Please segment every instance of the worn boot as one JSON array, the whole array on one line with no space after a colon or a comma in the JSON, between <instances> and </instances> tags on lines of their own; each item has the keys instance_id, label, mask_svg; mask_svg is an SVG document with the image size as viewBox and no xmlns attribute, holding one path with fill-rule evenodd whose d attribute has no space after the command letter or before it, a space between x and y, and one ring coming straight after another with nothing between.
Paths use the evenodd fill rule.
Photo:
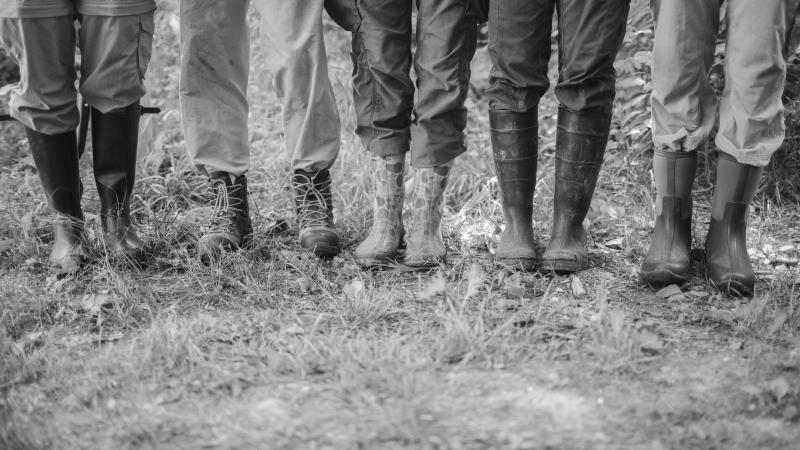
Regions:
<instances>
[{"instance_id":1,"label":"worn boot","mask_svg":"<svg viewBox=\"0 0 800 450\"><path fill-rule=\"evenodd\" d=\"M50 262L64 272L74 273L79 270L87 254L83 237L83 216L80 204L82 190L79 173L79 162L75 131L51 136L26 128L27 135L31 151L49 206L56 214L54 225L54 241L50 256Z\"/></svg>"},{"instance_id":2,"label":"worn boot","mask_svg":"<svg viewBox=\"0 0 800 450\"><path fill-rule=\"evenodd\" d=\"M144 245L131 226L130 203L134 187L140 113L140 104L136 102L128 107L107 113L102 113L96 109L91 109L93 161L94 175L101 205L100 218L104 238L108 248L123 254L131 254L141 251Z\"/></svg>"},{"instance_id":3,"label":"worn boot","mask_svg":"<svg viewBox=\"0 0 800 450\"><path fill-rule=\"evenodd\" d=\"M754 294L755 276L746 247L746 220L749 206L755 196L764 168L739 163L733 157L721 152L718 161L715 191L712 203L711 221L705 244L707 276L713 285L722 292L735 296L748 297Z\"/></svg>"},{"instance_id":4,"label":"worn boot","mask_svg":"<svg viewBox=\"0 0 800 450\"><path fill-rule=\"evenodd\" d=\"M397 251L403 238L402 211L404 199L404 161L405 155L394 155L385 157L373 156L371 173L373 178L374 199L373 212L373 224L369 234L355 250L355 258L357 263L362 266L367 267L378 265L391 261L396 258Z\"/></svg>"},{"instance_id":5,"label":"worn boot","mask_svg":"<svg viewBox=\"0 0 800 450\"><path fill-rule=\"evenodd\" d=\"M576 112L561 107L558 114L557 145L555 161L555 179L554 212L551 238L543 256L543 270L559 273L571 273L588 268L587 235L582 223L588 212L601 166L608 138L612 111L604 109L598 109Z\"/></svg>"},{"instance_id":6,"label":"worn boot","mask_svg":"<svg viewBox=\"0 0 800 450\"><path fill-rule=\"evenodd\" d=\"M689 280L690 274L692 204L691 192L697 165L697 151L685 152L672 152L654 151L653 168L656 185L656 221L652 240L649 251L642 265L641 276L647 282L657 284L679 284Z\"/></svg>"},{"instance_id":7,"label":"worn boot","mask_svg":"<svg viewBox=\"0 0 800 450\"><path fill-rule=\"evenodd\" d=\"M522 113L490 111L490 124L495 166L500 190L504 217L506 225L495 255L498 262L510 266L520 267L524 270L533 270L536 259L532 221L532 210L533 198L536 181L538 142L538 108L533 108L530 112Z\"/></svg>"},{"instance_id":8,"label":"worn boot","mask_svg":"<svg viewBox=\"0 0 800 450\"><path fill-rule=\"evenodd\" d=\"M405 265L415 267L430 267L435 266L443 262L446 256L446 248L444 243L441 229L442 211L442 202L452 162L430 168L416 168L414 175L414 186L411 203L411 222L406 239L407 245L404 260Z\"/></svg>"},{"instance_id":9,"label":"worn boot","mask_svg":"<svg viewBox=\"0 0 800 450\"><path fill-rule=\"evenodd\" d=\"M299 231L299 240L302 248L312 252L318 257L331 258L339 254L341 250L340 238L334 227L330 172L325 169L316 172L300 170L295 170L292 180Z\"/></svg>"},{"instance_id":10,"label":"worn boot","mask_svg":"<svg viewBox=\"0 0 800 450\"><path fill-rule=\"evenodd\" d=\"M209 177L210 183L215 192L216 199L213 211L204 235L198 240L198 256L203 263L207 264L216 259L223 253L235 251L248 243L253 231L249 211L247 180L245 175L235 176L228 173L219 171L210 173Z\"/></svg>"}]
</instances>

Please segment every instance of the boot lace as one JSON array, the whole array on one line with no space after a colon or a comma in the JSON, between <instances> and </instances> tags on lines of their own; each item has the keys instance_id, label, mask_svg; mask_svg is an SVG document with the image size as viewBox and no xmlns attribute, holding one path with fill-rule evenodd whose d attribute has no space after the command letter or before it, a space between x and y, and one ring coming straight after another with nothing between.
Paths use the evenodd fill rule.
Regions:
<instances>
[{"instance_id":1,"label":"boot lace","mask_svg":"<svg viewBox=\"0 0 800 450\"><path fill-rule=\"evenodd\" d=\"M235 198L231 198L231 195L238 191L242 187L238 184L234 184L229 187L223 179L217 179L212 181L214 190L216 191L216 197L214 206L212 212L209 228L209 232L214 233L223 233L227 232L234 227L235 216L239 211L239 200Z\"/></svg>"},{"instance_id":2,"label":"boot lace","mask_svg":"<svg viewBox=\"0 0 800 450\"><path fill-rule=\"evenodd\" d=\"M305 175L296 175L293 181L295 189L298 190L300 201L297 207L297 215L301 228L316 227L325 227L329 226L329 216L330 212L327 207L325 197L321 191L315 184L311 178ZM331 182L327 181L324 183L328 184Z\"/></svg>"}]
</instances>

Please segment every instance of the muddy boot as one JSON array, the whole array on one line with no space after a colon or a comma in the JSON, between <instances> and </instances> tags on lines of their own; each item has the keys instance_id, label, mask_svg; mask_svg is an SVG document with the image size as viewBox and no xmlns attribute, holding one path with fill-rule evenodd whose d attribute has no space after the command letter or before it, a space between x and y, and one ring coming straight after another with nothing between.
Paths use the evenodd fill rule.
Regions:
<instances>
[{"instance_id":1,"label":"muddy boot","mask_svg":"<svg viewBox=\"0 0 800 450\"><path fill-rule=\"evenodd\" d=\"M538 130L537 116L538 107L528 112L522 113L490 111L491 136L494 156L494 160L501 196L504 217L506 226L496 251L496 260L501 264L533 271L536 259L532 221L532 205L537 172Z\"/></svg>"},{"instance_id":2,"label":"muddy boot","mask_svg":"<svg viewBox=\"0 0 800 450\"><path fill-rule=\"evenodd\" d=\"M414 174L414 187L410 204L411 210L411 216L410 225L406 239L406 248L404 263L409 266L416 267L432 267L444 262L446 255L446 248L444 243L441 229L442 209L442 203L452 161L442 165L430 168L416 168Z\"/></svg>"},{"instance_id":3,"label":"muddy boot","mask_svg":"<svg viewBox=\"0 0 800 450\"><path fill-rule=\"evenodd\" d=\"M641 276L644 281L655 284L680 284L688 280L690 276L692 201L691 194L697 163L697 151L685 152L671 152L655 151L653 161L654 178L656 183L656 219L653 236L649 251L642 265Z\"/></svg>"},{"instance_id":4,"label":"muddy boot","mask_svg":"<svg viewBox=\"0 0 800 450\"><path fill-rule=\"evenodd\" d=\"M373 224L369 234L355 250L355 258L357 263L362 266L367 267L378 265L394 260L403 237L402 211L404 199L404 161L405 155L394 155L384 158L373 155L371 172L373 179L374 198L373 211Z\"/></svg>"},{"instance_id":5,"label":"muddy boot","mask_svg":"<svg viewBox=\"0 0 800 450\"><path fill-rule=\"evenodd\" d=\"M101 205L100 220L106 246L113 251L124 254L134 254L141 251L144 245L131 226L130 203L135 181L136 161L140 112L139 101L127 107L104 114L95 108L91 110L93 161L94 175Z\"/></svg>"},{"instance_id":6,"label":"muddy boot","mask_svg":"<svg viewBox=\"0 0 800 450\"><path fill-rule=\"evenodd\" d=\"M247 180L245 175L235 176L228 173L219 171L209 174L210 183L215 192L215 202L212 214L204 234L198 241L198 256L203 263L207 264L220 257L223 253L235 251L248 243L253 231L249 211Z\"/></svg>"},{"instance_id":7,"label":"muddy boot","mask_svg":"<svg viewBox=\"0 0 800 450\"><path fill-rule=\"evenodd\" d=\"M79 173L79 163L75 131L51 136L25 128L33 158L49 205L56 214L54 225L54 241L49 260L52 264L63 272L74 273L80 269L87 254L83 237L83 216L80 204L82 190Z\"/></svg>"},{"instance_id":8,"label":"muddy boot","mask_svg":"<svg viewBox=\"0 0 800 450\"><path fill-rule=\"evenodd\" d=\"M557 142L555 162L555 178L554 211L551 238L543 256L543 270L559 273L569 273L585 270L588 266L587 235L582 223L588 212L603 158L608 138L611 118L611 110L598 109L576 112L560 107L558 117Z\"/></svg>"},{"instance_id":9,"label":"muddy boot","mask_svg":"<svg viewBox=\"0 0 800 450\"><path fill-rule=\"evenodd\" d=\"M749 206L755 196L764 168L742 164L721 151L718 160L715 191L712 203L711 221L705 245L707 277L716 288L722 292L733 296L750 297L754 294L755 276L746 247L746 220Z\"/></svg>"},{"instance_id":10,"label":"muddy boot","mask_svg":"<svg viewBox=\"0 0 800 450\"><path fill-rule=\"evenodd\" d=\"M326 169L314 172L295 170L292 181L299 231L299 241L303 249L313 252L317 257L331 258L339 254L341 250L340 238L334 226L330 172Z\"/></svg>"}]
</instances>

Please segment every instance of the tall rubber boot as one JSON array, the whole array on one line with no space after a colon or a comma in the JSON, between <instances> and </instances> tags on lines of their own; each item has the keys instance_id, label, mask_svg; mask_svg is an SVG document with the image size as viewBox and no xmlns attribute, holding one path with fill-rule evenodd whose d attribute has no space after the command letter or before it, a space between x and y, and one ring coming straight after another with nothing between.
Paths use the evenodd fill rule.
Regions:
<instances>
[{"instance_id":1,"label":"tall rubber boot","mask_svg":"<svg viewBox=\"0 0 800 450\"><path fill-rule=\"evenodd\" d=\"M355 251L356 263L363 267L369 267L384 264L395 259L403 237L402 211L404 200L404 164L405 154L383 157L373 156L371 172L373 180L374 197L373 208L373 224L369 234L359 245Z\"/></svg>"},{"instance_id":2,"label":"tall rubber boot","mask_svg":"<svg viewBox=\"0 0 800 450\"><path fill-rule=\"evenodd\" d=\"M404 259L405 264L412 267L432 267L444 262L446 255L446 249L441 231L442 207L444 193L447 183L452 161L441 165L429 168L416 168L414 174L414 187L411 203L411 224L406 239L406 251Z\"/></svg>"},{"instance_id":3,"label":"tall rubber boot","mask_svg":"<svg viewBox=\"0 0 800 450\"><path fill-rule=\"evenodd\" d=\"M87 254L84 244L83 233L83 216L80 203L82 193L79 170L79 161L75 131L50 136L27 128L26 132L33 157L49 206L56 214L54 225L55 238L49 259L51 263L62 271L68 273L75 273L80 269Z\"/></svg>"},{"instance_id":4,"label":"tall rubber boot","mask_svg":"<svg viewBox=\"0 0 800 450\"><path fill-rule=\"evenodd\" d=\"M341 252L340 238L334 226L330 171L326 169L318 171L295 170L292 179L299 230L299 240L302 248L312 252L318 257L327 258L332 258Z\"/></svg>"},{"instance_id":5,"label":"tall rubber boot","mask_svg":"<svg viewBox=\"0 0 800 450\"><path fill-rule=\"evenodd\" d=\"M690 274L692 203L691 192L694 181L697 164L697 152L666 152L654 151L653 166L656 188L656 219L653 236L649 251L642 265L641 274L643 281L655 284L679 284L689 280Z\"/></svg>"},{"instance_id":6,"label":"tall rubber boot","mask_svg":"<svg viewBox=\"0 0 800 450\"><path fill-rule=\"evenodd\" d=\"M130 214L130 202L134 189L140 115L140 106L138 101L126 107L107 113L103 113L96 109L91 109L91 120L94 176L101 206L100 215L101 226L106 246L114 252L126 254L133 254L143 249L143 243L132 228Z\"/></svg>"},{"instance_id":7,"label":"tall rubber boot","mask_svg":"<svg viewBox=\"0 0 800 450\"><path fill-rule=\"evenodd\" d=\"M571 111L562 107L558 114L557 143L555 162L555 181L554 212L551 238L543 256L542 269L558 273L571 273L588 269L587 235L582 223L588 212L602 163L608 138L611 119L611 109L598 109L582 111Z\"/></svg>"},{"instance_id":8,"label":"tall rubber boot","mask_svg":"<svg viewBox=\"0 0 800 450\"><path fill-rule=\"evenodd\" d=\"M499 186L504 217L506 225L497 248L495 257L498 262L513 267L519 267L525 270L533 270L536 262L532 216L533 199L537 173L538 139L538 107L524 113L489 111L490 128L495 167Z\"/></svg>"},{"instance_id":9,"label":"tall rubber boot","mask_svg":"<svg viewBox=\"0 0 800 450\"><path fill-rule=\"evenodd\" d=\"M746 223L748 208L756 193L764 168L739 163L733 157L721 152L718 160L715 190L712 202L711 222L705 244L707 276L713 285L722 292L733 296L748 297L754 294L755 276L746 247Z\"/></svg>"},{"instance_id":10,"label":"tall rubber boot","mask_svg":"<svg viewBox=\"0 0 800 450\"><path fill-rule=\"evenodd\" d=\"M245 175L236 176L220 171L216 171L209 174L209 185L214 191L215 202L212 214L202 236L197 242L198 256L202 264L208 264L217 259L225 253L234 251L247 244L253 232L249 211L247 179Z\"/></svg>"}]
</instances>

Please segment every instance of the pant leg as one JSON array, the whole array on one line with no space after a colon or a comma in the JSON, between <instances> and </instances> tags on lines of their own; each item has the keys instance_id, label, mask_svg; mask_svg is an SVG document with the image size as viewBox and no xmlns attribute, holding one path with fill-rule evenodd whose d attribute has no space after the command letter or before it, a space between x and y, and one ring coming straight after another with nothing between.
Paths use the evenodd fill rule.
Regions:
<instances>
[{"instance_id":1,"label":"pant leg","mask_svg":"<svg viewBox=\"0 0 800 450\"><path fill-rule=\"evenodd\" d=\"M653 139L656 149L663 151L693 151L707 140L713 128L716 118L717 99L708 77L714 62L720 10L720 0L652 0L655 19L655 37L653 53L653 89L651 98L653 125Z\"/></svg>"},{"instance_id":2,"label":"pant leg","mask_svg":"<svg viewBox=\"0 0 800 450\"><path fill-rule=\"evenodd\" d=\"M385 156L403 154L409 150L411 136L410 131L414 98L414 87L410 74L412 57L411 53L412 35L412 2L408 0L381 0L377 1L343 0L355 4L359 20L352 29L352 50L354 69L353 92L357 121L356 132L367 150L379 156Z\"/></svg>"},{"instance_id":3,"label":"pant leg","mask_svg":"<svg viewBox=\"0 0 800 450\"><path fill-rule=\"evenodd\" d=\"M464 103L469 90L470 62L476 51L478 19L470 7L470 0L418 0L417 47L414 61L418 91L415 107L415 119L411 129L412 135L411 160L413 167L433 167L450 161L466 150L464 129L467 121L467 111Z\"/></svg>"},{"instance_id":4,"label":"pant leg","mask_svg":"<svg viewBox=\"0 0 800 450\"><path fill-rule=\"evenodd\" d=\"M68 132L76 129L79 122L79 111L77 103L75 60L75 49L76 41L73 15L59 17L41 18L0 18L0 42L10 56L19 65L20 80L16 87L11 91L10 112L13 117L29 128L48 135L54 135Z\"/></svg>"},{"instance_id":5,"label":"pant leg","mask_svg":"<svg viewBox=\"0 0 800 450\"><path fill-rule=\"evenodd\" d=\"M339 151L341 132L338 111L329 78L322 24L323 0L288 1L284 0L254 0L263 19L262 32L264 38L267 64L274 77L273 83L282 106L286 147L292 154L292 166L294 170L317 170L326 169L333 165Z\"/></svg>"},{"instance_id":6,"label":"pant leg","mask_svg":"<svg viewBox=\"0 0 800 450\"><path fill-rule=\"evenodd\" d=\"M616 75L613 64L624 37L629 7L629 0L585 1L587 0L558 0L559 54L559 81L554 91L562 106L573 111L596 109L610 110L615 96L615 83Z\"/></svg>"},{"instance_id":7,"label":"pant leg","mask_svg":"<svg viewBox=\"0 0 800 450\"><path fill-rule=\"evenodd\" d=\"M181 69L180 96L183 125L187 148L192 161L210 171L223 171L237 176L246 172L250 165L247 122L249 108L246 96L249 67L249 31L246 18L249 0L180 0L181 31L180 36Z\"/></svg>"},{"instance_id":8,"label":"pant leg","mask_svg":"<svg viewBox=\"0 0 800 450\"><path fill-rule=\"evenodd\" d=\"M792 17L790 0L729 0L727 12L728 33L725 64L726 86L720 101L720 127L715 141L720 150L732 156L740 163L757 166L767 166L771 156L781 145L785 136L782 97L786 73L785 56L782 52Z\"/></svg>"},{"instance_id":9,"label":"pant leg","mask_svg":"<svg viewBox=\"0 0 800 450\"><path fill-rule=\"evenodd\" d=\"M551 53L551 31L555 0L491 0L489 4L489 40L488 49L493 65L490 75L490 86L486 92L490 110L523 113L538 107L539 101L549 87L548 66Z\"/></svg>"},{"instance_id":10,"label":"pant leg","mask_svg":"<svg viewBox=\"0 0 800 450\"><path fill-rule=\"evenodd\" d=\"M79 37L79 44L82 52L81 65L81 80L80 91L84 101L103 113L126 107L139 100L145 95L146 90L143 82L151 54L154 28L153 11L142 14L115 17L107 16L82 16Z\"/></svg>"}]
</instances>

